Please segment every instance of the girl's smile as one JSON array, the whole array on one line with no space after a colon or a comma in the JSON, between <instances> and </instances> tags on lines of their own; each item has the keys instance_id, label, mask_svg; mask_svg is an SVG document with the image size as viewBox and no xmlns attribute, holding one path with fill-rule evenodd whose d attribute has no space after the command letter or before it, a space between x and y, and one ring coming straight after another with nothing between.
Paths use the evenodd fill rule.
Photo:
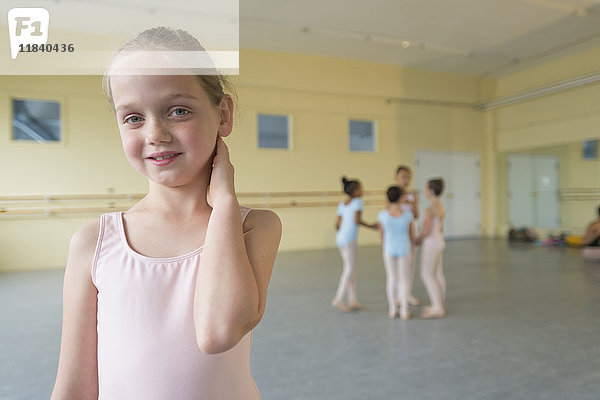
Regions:
<instances>
[{"instance_id":1,"label":"girl's smile","mask_svg":"<svg viewBox=\"0 0 600 400\"><path fill-rule=\"evenodd\" d=\"M179 155L183 154L184 153L172 152L161 152L146 158L155 165L162 166L167 165L174 161Z\"/></svg>"}]
</instances>

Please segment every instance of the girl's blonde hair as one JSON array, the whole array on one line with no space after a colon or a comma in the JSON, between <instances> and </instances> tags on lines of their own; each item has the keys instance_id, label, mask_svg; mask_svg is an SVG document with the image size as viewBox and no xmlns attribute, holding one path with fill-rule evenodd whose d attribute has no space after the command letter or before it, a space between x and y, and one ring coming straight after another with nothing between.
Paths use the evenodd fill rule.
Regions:
<instances>
[{"instance_id":1,"label":"girl's blonde hair","mask_svg":"<svg viewBox=\"0 0 600 400\"><path fill-rule=\"evenodd\" d=\"M196 38L184 30L161 26L146 30L138 34L135 38L128 41L119 49L118 53L132 51L206 51ZM215 105L219 105L224 96L227 95L235 99L235 91L232 85L225 76L217 73L216 69L213 68L209 74L196 75L199 82L207 94L211 102ZM110 68L107 69L103 76L102 85L106 96L111 104L114 105L110 84Z\"/></svg>"}]
</instances>

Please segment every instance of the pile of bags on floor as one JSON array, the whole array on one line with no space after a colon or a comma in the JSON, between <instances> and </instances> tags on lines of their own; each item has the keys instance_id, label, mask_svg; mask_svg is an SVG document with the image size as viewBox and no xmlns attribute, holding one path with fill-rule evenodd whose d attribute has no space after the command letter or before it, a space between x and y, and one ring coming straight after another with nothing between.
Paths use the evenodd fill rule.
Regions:
<instances>
[{"instance_id":1,"label":"pile of bags on floor","mask_svg":"<svg viewBox=\"0 0 600 400\"><path fill-rule=\"evenodd\" d=\"M517 242L534 243L538 245L553 247L564 246L577 247L581 247L581 236L575 235L570 235L570 233L565 231L556 234L549 232L547 237L541 241L537 234L531 227L524 227L518 228L511 228L508 233L508 240L511 242Z\"/></svg>"},{"instance_id":2,"label":"pile of bags on floor","mask_svg":"<svg viewBox=\"0 0 600 400\"><path fill-rule=\"evenodd\" d=\"M536 233L532 228L526 227L519 228L511 228L508 233L508 240L511 242L535 242L539 239Z\"/></svg>"}]
</instances>

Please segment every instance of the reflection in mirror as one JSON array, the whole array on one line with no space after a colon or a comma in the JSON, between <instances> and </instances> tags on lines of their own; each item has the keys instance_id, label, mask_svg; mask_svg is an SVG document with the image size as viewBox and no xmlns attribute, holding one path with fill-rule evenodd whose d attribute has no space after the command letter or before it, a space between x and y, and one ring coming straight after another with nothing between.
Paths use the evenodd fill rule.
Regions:
<instances>
[{"instance_id":1,"label":"reflection in mirror","mask_svg":"<svg viewBox=\"0 0 600 400\"><path fill-rule=\"evenodd\" d=\"M597 218L597 209L600 202L600 161L597 156L597 140L583 142L579 141L566 144L535 148L502 154L500 158L499 216L506 230L511 226L541 228L542 232L547 231L561 231L582 235L591 221Z\"/></svg>"}]
</instances>

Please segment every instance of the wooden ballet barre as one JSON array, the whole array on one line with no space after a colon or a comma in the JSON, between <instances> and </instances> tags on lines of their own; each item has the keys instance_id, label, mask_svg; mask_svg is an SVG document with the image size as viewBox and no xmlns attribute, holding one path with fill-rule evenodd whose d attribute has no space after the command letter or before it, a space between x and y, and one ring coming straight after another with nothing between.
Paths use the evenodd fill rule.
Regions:
<instances>
[{"instance_id":1,"label":"wooden ballet barre","mask_svg":"<svg viewBox=\"0 0 600 400\"><path fill-rule=\"evenodd\" d=\"M96 195L37 195L15 196L0 196L0 202L7 201L15 202L22 201L58 201L71 200L75 201L80 200L128 200L141 199L146 195L140 194L98 194Z\"/></svg>"},{"instance_id":2,"label":"wooden ballet barre","mask_svg":"<svg viewBox=\"0 0 600 400\"><path fill-rule=\"evenodd\" d=\"M35 195L13 196L0 196L0 202L39 202L62 201L90 201L97 200L101 201L112 200L138 200L143 198L147 194L93 194L87 195L84 194L80 195ZM332 197L339 198L343 197L342 191L307 191L305 192L243 192L237 193L238 198L275 198L298 197ZM380 190L378 191L365 191L365 197L374 196L383 196L385 191Z\"/></svg>"},{"instance_id":3,"label":"wooden ballet barre","mask_svg":"<svg viewBox=\"0 0 600 400\"><path fill-rule=\"evenodd\" d=\"M237 193L237 196L241 198L251 197L255 198L262 197L274 197L272 198L281 197L321 197L325 196L328 197L339 197L345 195L340 191L307 191L305 192L245 192ZM365 196L374 195L384 195L385 191L364 191Z\"/></svg>"},{"instance_id":4,"label":"wooden ballet barre","mask_svg":"<svg viewBox=\"0 0 600 400\"><path fill-rule=\"evenodd\" d=\"M75 207L27 208L0 208L0 216L5 215L45 215L47 216L59 214L74 214L101 213L125 210L128 206L121 206L112 205L100 207ZM290 202L264 203L242 203L242 205L252 208L272 208L276 209L293 208L307 208L336 207L340 201L312 201L308 202L288 201ZM364 202L366 206L385 206L385 201L381 200L367 200Z\"/></svg>"},{"instance_id":5,"label":"wooden ballet barre","mask_svg":"<svg viewBox=\"0 0 600 400\"><path fill-rule=\"evenodd\" d=\"M16 209L12 210L10 209L0 208L0 215L42 215L65 214L99 213L115 211L120 209L117 207L74 207L72 208L51 208L43 209L39 208L21 209Z\"/></svg>"},{"instance_id":6,"label":"wooden ballet barre","mask_svg":"<svg viewBox=\"0 0 600 400\"><path fill-rule=\"evenodd\" d=\"M559 190L560 196L561 201L591 201L600 200L600 188L564 188Z\"/></svg>"}]
</instances>

